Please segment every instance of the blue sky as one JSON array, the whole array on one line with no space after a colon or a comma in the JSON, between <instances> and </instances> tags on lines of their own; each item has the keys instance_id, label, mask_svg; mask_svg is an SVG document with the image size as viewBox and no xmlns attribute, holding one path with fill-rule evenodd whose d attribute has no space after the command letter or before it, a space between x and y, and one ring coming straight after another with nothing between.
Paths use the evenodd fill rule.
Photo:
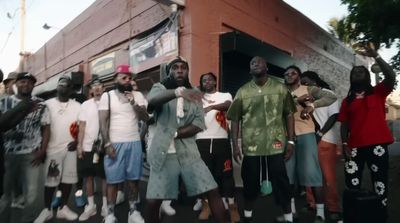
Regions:
<instances>
[{"instance_id":1,"label":"blue sky","mask_svg":"<svg viewBox=\"0 0 400 223\"><path fill-rule=\"evenodd\" d=\"M31 52L35 52L47 41L60 30L54 28L47 31L42 28L43 24L46 23L52 26L61 28L65 26L94 2L96 0L26 0L26 25L25 50ZM16 69L19 59L19 14L20 0L0 0L0 67L6 74ZM327 28L327 21L333 17L340 17L346 14L347 11L346 6L341 5L340 0L283 0L304 14L320 26L325 29ZM391 53L386 51L381 53L384 58L388 59L393 52ZM7 12L17 15L12 19L7 18Z\"/></svg>"}]
</instances>

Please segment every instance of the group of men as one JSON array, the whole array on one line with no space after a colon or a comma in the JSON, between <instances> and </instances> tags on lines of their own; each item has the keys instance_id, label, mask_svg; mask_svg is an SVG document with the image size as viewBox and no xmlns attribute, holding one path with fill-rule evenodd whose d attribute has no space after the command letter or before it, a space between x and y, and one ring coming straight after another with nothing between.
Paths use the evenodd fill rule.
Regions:
<instances>
[{"instance_id":1,"label":"group of men","mask_svg":"<svg viewBox=\"0 0 400 223\"><path fill-rule=\"evenodd\" d=\"M62 76L58 81L56 97L45 101L31 94L37 78L28 72L18 73L15 80L16 94L0 99L0 121L4 151L4 194L1 200L0 213L7 216L16 182L21 182L25 208L20 222L45 222L53 217L51 202L57 187L62 192L61 203L56 212L56 218L84 221L97 214L97 207L94 201L94 177L102 178L103 194L101 213L107 223L116 222L115 209L119 184L126 182L129 202L128 223L160 222L165 205L162 201L178 199L182 182L187 195L199 197L193 209L201 211L198 219L205 220L212 215L219 222L239 222L240 217L235 200L232 157L238 162L242 161L241 172L243 183L244 210L242 216L243 222L253 222L253 208L261 190L272 186L276 204L282 208L283 216L277 216L276 221L290 223L295 221L297 216L294 197L294 185L305 186L308 190L307 198L309 207L316 210L315 223L325 222L325 203L331 220L340 221L340 207L336 184L336 146L342 141L346 162L346 183L348 187L359 188L362 168L366 160L371 169L376 193L381 196L383 208L387 206L387 145L392 140L385 130L379 105L394 87L393 72L371 46L365 46L365 55L375 57L385 74L385 80L374 88L370 87L369 73L361 67L353 68L350 79L351 89L340 110L336 96L315 72L302 72L297 66L289 66L284 73L284 83L267 73L268 69L266 61L260 57L254 57L250 62L251 80L240 88L233 100L231 94L217 92L217 77L212 72L201 75L199 88L193 87L189 80L189 63L179 55L167 64L167 78L153 85L146 98L132 87L132 74L128 65L118 65L114 77L115 89L104 93L102 82L96 78L89 83L92 97L81 105L69 97L73 91L70 77ZM139 181L142 174L143 159L142 140L139 128L151 123L149 135L153 138L147 145L147 161L150 167L146 196L146 214L144 219L136 207L139 200ZM78 182L78 175L84 178L88 203L80 216L69 209L67 205L72 186ZM365 119L355 118L358 109L368 108L362 115L368 119L373 114L379 113L379 118L374 123L385 131L374 137L370 134L354 128ZM39 214L41 192L44 187L44 208ZM340 137L337 120L343 123ZM364 133L372 136L367 140L362 138ZM373 96L376 106L370 105ZM362 108L362 102L368 105Z\"/></svg>"}]
</instances>

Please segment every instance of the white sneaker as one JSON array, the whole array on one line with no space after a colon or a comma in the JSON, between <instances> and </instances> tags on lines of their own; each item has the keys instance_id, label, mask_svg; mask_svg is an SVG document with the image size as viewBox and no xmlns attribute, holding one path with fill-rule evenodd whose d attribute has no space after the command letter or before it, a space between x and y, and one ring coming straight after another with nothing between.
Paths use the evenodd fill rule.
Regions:
<instances>
[{"instance_id":1,"label":"white sneaker","mask_svg":"<svg viewBox=\"0 0 400 223\"><path fill-rule=\"evenodd\" d=\"M125 200L124 192L120 191L118 191L117 194L116 201L116 205L118 205L124 202Z\"/></svg>"},{"instance_id":2,"label":"white sneaker","mask_svg":"<svg viewBox=\"0 0 400 223\"><path fill-rule=\"evenodd\" d=\"M161 212L167 214L165 215L172 216L176 214L176 213L175 209L171 206L171 201L163 201L161 205L160 210Z\"/></svg>"},{"instance_id":3,"label":"white sneaker","mask_svg":"<svg viewBox=\"0 0 400 223\"><path fill-rule=\"evenodd\" d=\"M34 221L34 223L44 223L44 222L53 218L53 213L52 211L47 209L48 208L46 208L42 210L40 214Z\"/></svg>"},{"instance_id":4,"label":"white sneaker","mask_svg":"<svg viewBox=\"0 0 400 223\"><path fill-rule=\"evenodd\" d=\"M197 199L195 205L193 206L193 210L196 211L200 211L202 208L202 200L201 199Z\"/></svg>"},{"instance_id":5,"label":"white sneaker","mask_svg":"<svg viewBox=\"0 0 400 223\"><path fill-rule=\"evenodd\" d=\"M79 217L79 221L85 221L89 219L91 217L95 215L96 215L97 212L96 205L86 205L84 209L84 211Z\"/></svg>"},{"instance_id":6,"label":"white sneaker","mask_svg":"<svg viewBox=\"0 0 400 223\"><path fill-rule=\"evenodd\" d=\"M69 221L73 221L78 219L78 215L74 212L69 209L68 206L65 205L61 210L60 207L57 211L56 217L61 219L65 219Z\"/></svg>"},{"instance_id":7,"label":"white sneaker","mask_svg":"<svg viewBox=\"0 0 400 223\"><path fill-rule=\"evenodd\" d=\"M107 223L116 223L117 221L116 217L112 214L108 215L107 215L104 222Z\"/></svg>"},{"instance_id":8,"label":"white sneaker","mask_svg":"<svg viewBox=\"0 0 400 223\"><path fill-rule=\"evenodd\" d=\"M107 206L104 206L103 204L101 211L101 215L102 217L106 217L107 215L108 210Z\"/></svg>"},{"instance_id":9,"label":"white sneaker","mask_svg":"<svg viewBox=\"0 0 400 223\"><path fill-rule=\"evenodd\" d=\"M128 223L144 223L144 220L140 213L140 212L135 210L133 213L128 216Z\"/></svg>"},{"instance_id":10,"label":"white sneaker","mask_svg":"<svg viewBox=\"0 0 400 223\"><path fill-rule=\"evenodd\" d=\"M23 209L24 207L24 197L25 196L22 195L18 196L19 197L13 199L11 205L12 208L16 208Z\"/></svg>"}]
</instances>

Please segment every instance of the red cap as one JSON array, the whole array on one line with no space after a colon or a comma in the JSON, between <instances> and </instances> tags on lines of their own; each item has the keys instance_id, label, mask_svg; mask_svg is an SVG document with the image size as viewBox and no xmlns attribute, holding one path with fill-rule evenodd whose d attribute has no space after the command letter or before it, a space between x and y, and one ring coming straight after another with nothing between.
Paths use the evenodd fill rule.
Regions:
<instances>
[{"instance_id":1,"label":"red cap","mask_svg":"<svg viewBox=\"0 0 400 223\"><path fill-rule=\"evenodd\" d=\"M120 73L125 74L132 74L132 72L129 65L123 64L119 65L118 65L116 69L116 74Z\"/></svg>"}]
</instances>

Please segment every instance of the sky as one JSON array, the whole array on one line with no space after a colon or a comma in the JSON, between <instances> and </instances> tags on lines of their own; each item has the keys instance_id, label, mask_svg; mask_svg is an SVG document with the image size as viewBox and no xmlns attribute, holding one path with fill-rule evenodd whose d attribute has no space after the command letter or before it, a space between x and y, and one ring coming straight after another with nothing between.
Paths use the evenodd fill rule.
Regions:
<instances>
[{"instance_id":1,"label":"sky","mask_svg":"<svg viewBox=\"0 0 400 223\"><path fill-rule=\"evenodd\" d=\"M34 53L58 32L60 28L65 26L92 4L96 0L25 0L26 14L25 48L25 51ZM0 0L0 67L3 71L5 75L16 69L18 65L19 59L20 43L19 28L21 0ZM43 29L42 26L46 23L51 26L55 27L48 30ZM7 12L14 16L11 20L7 16Z\"/></svg>"},{"instance_id":2,"label":"sky","mask_svg":"<svg viewBox=\"0 0 400 223\"><path fill-rule=\"evenodd\" d=\"M59 29L65 26L94 2L96 0L26 0L26 20L25 43L25 51L34 53L47 41L57 33ZM16 69L18 65L20 48L19 45L19 24L20 4L21 0L0 0L0 67L6 75ZM304 14L320 26L326 30L328 20L333 17L341 17L347 14L347 7L341 4L340 0L283 0ZM381 52L383 58L387 60L395 53L394 49ZM56 28L46 30L41 27L46 23ZM14 16L11 20L7 16L7 12Z\"/></svg>"}]
</instances>

